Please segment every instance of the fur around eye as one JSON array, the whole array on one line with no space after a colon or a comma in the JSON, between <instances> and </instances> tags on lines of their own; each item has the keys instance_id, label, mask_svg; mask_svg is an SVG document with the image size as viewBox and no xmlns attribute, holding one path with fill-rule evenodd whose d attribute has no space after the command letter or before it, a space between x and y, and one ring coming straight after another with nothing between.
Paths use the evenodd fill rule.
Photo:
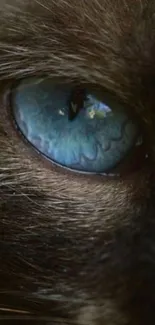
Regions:
<instances>
[{"instance_id":1,"label":"fur around eye","mask_svg":"<svg viewBox=\"0 0 155 325\"><path fill-rule=\"evenodd\" d=\"M41 80L33 78L29 78L20 82L12 92L12 106L14 118L17 126L29 143L52 162L76 171L88 173L106 173L116 167L126 156L136 144L139 134L139 129L137 124L129 115L122 105L114 102L107 101L106 96L102 95L103 101L99 100L89 89L75 89L72 84L59 84L50 79Z\"/></svg>"}]
</instances>

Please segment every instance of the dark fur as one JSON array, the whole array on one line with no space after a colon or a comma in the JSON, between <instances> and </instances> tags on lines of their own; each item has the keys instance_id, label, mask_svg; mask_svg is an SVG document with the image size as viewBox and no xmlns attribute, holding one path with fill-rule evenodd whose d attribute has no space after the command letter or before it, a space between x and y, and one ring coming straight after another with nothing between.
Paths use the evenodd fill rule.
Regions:
<instances>
[{"instance_id":1,"label":"dark fur","mask_svg":"<svg viewBox=\"0 0 155 325\"><path fill-rule=\"evenodd\" d=\"M0 259L0 324L25 324L27 318L28 324L117 325L155 325L155 193L154 150L155 136L154 132L155 78L155 0L49 0L40 2L32 0L0 0L0 69L1 85L0 108ZM139 119L144 121L147 134L150 157L148 164L120 179L79 175L47 164L18 136L11 121L10 105L8 99L10 89L17 79L28 75L48 75L58 78L62 78L62 82L75 80L82 83L96 84L109 90L140 115ZM3 321L6 316L12 318L8 323Z\"/></svg>"}]
</instances>

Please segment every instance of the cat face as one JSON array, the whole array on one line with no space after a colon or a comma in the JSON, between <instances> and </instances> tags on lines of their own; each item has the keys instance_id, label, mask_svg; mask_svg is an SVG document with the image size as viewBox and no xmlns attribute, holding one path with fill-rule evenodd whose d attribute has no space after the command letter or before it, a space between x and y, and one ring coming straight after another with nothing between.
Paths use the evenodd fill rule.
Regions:
<instances>
[{"instance_id":1,"label":"cat face","mask_svg":"<svg viewBox=\"0 0 155 325\"><path fill-rule=\"evenodd\" d=\"M0 76L1 82L0 105L0 263L0 318L10 317L10 324L25 324L26 320L33 324L40 324L121 325L130 324L134 325L154 324L155 284L155 229L154 218L155 200L154 177L154 87L155 65L154 55L155 51L155 4L153 0L122 1L118 0L65 0L30 1L0 0ZM51 163L38 154L22 137L13 124L11 92L18 79L47 76L62 83L74 83L100 89L100 93L107 91L110 96L114 96L114 101L122 104L125 110L138 119L145 144L140 152L132 154L130 160L121 164L120 169L123 173L120 177L86 174L71 171Z\"/></svg>"}]
</instances>

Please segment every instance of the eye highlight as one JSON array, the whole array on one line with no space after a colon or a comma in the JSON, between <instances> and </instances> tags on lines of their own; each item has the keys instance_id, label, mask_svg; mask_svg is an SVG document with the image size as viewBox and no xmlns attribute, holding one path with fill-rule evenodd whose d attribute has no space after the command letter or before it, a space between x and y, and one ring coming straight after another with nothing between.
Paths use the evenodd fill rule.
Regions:
<instances>
[{"instance_id":1,"label":"eye highlight","mask_svg":"<svg viewBox=\"0 0 155 325\"><path fill-rule=\"evenodd\" d=\"M128 154L136 144L139 136L139 128L135 121L133 121L125 109L123 105L107 100L107 95L101 97L106 100L101 100L90 90L68 84L62 84L56 83L51 79L46 79L42 80L34 78L29 78L20 82L12 92L12 96L11 100L14 119L18 128L31 145L52 162L75 171L90 173L107 173L118 165Z\"/></svg>"}]
</instances>

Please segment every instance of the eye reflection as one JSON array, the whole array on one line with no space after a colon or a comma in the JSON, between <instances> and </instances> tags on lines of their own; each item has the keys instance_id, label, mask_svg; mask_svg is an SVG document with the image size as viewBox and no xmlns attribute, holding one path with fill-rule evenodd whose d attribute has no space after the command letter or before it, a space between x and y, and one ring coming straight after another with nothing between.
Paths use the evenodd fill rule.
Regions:
<instances>
[{"instance_id":1,"label":"eye reflection","mask_svg":"<svg viewBox=\"0 0 155 325\"><path fill-rule=\"evenodd\" d=\"M56 83L51 79L40 80L35 78L29 78L20 82L12 92L12 108L15 121L17 126L27 140L42 154L50 160L64 167L77 171L89 173L106 173L120 163L136 144L139 132L136 122L131 119L124 108L123 105L105 100L99 100L89 89L84 89L81 87L74 87L70 84L60 84ZM104 99L104 93L102 97Z\"/></svg>"}]
</instances>

